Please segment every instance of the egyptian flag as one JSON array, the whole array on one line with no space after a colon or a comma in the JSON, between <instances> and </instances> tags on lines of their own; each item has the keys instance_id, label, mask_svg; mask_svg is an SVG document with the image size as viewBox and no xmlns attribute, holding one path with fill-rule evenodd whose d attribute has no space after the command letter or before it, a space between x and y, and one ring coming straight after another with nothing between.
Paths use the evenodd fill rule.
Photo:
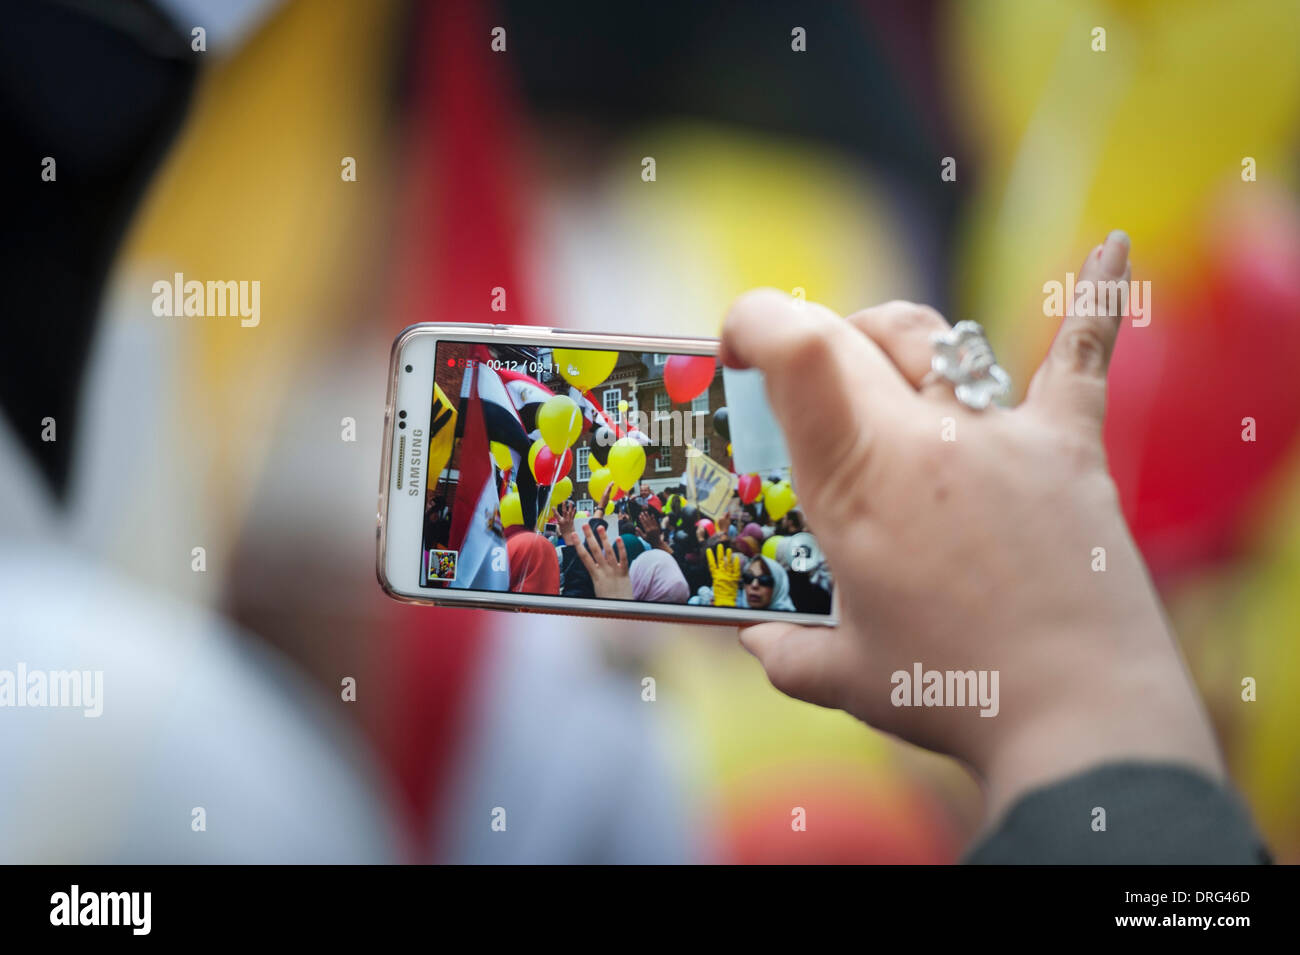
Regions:
<instances>
[{"instance_id":1,"label":"egyptian flag","mask_svg":"<svg viewBox=\"0 0 1300 955\"><path fill-rule=\"evenodd\" d=\"M550 398L554 397L554 393L534 378L513 370L500 369L498 374L517 412L525 432L536 432L536 414L541 405Z\"/></svg>"},{"instance_id":2,"label":"egyptian flag","mask_svg":"<svg viewBox=\"0 0 1300 955\"><path fill-rule=\"evenodd\" d=\"M472 403L480 407L488 440L501 443L510 449L514 465L512 469L519 494L525 526L535 526L537 512L537 484L526 462L534 439L525 429L502 375L487 364L491 356L486 346L477 345L470 351L472 360L464 376L461 393L462 408L473 397ZM465 453L462 446L460 461L465 461ZM489 453L488 461L489 471L493 463Z\"/></svg>"},{"instance_id":3,"label":"egyptian flag","mask_svg":"<svg viewBox=\"0 0 1300 955\"><path fill-rule=\"evenodd\" d=\"M602 426L606 427L618 437L623 437L625 433L604 411L596 401L590 390L584 393L575 387L570 387L569 396L577 404L584 419L584 429L596 429Z\"/></svg>"},{"instance_id":4,"label":"egyptian flag","mask_svg":"<svg viewBox=\"0 0 1300 955\"><path fill-rule=\"evenodd\" d=\"M498 399L505 398L504 391L494 373L482 362L489 356L482 346L473 350L473 360L466 369L462 391L463 427L458 450L459 476L450 529L450 546L458 552L456 578L453 587L505 591L509 584L504 535L499 513L499 496L489 442L496 440L514 447L507 439L514 432L523 433L512 408L501 408Z\"/></svg>"},{"instance_id":5,"label":"egyptian flag","mask_svg":"<svg viewBox=\"0 0 1300 955\"><path fill-rule=\"evenodd\" d=\"M491 356L486 346L478 345L471 350L474 365L466 369L461 395L463 400L472 394L482 403L489 440L500 442L526 458L532 443L528 436L529 429L524 424L501 374L487 364ZM475 378L475 384L471 388L471 377Z\"/></svg>"}]
</instances>

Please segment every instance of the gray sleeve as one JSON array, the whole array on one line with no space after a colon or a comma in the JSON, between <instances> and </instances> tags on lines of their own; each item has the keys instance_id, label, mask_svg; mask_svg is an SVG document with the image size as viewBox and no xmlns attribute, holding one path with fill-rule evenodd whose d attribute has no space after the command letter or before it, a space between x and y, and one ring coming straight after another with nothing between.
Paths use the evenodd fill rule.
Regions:
<instances>
[{"instance_id":1,"label":"gray sleeve","mask_svg":"<svg viewBox=\"0 0 1300 955\"><path fill-rule=\"evenodd\" d=\"M1272 862L1241 801L1229 788L1190 768L1167 764L1128 762L1101 765L1021 796L994 829L969 850L964 861L971 864L1251 864Z\"/></svg>"}]
</instances>

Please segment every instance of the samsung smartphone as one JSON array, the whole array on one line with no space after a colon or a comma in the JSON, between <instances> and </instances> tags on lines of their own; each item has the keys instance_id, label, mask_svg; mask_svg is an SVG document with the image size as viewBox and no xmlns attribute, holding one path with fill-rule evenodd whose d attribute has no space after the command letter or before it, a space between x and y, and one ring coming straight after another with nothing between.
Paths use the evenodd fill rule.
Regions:
<instances>
[{"instance_id":1,"label":"samsung smartphone","mask_svg":"<svg viewBox=\"0 0 1300 955\"><path fill-rule=\"evenodd\" d=\"M773 620L832 625L837 621L832 572L800 510L784 445L756 373L722 369L716 340L641 336L482 324L420 324L404 330L393 344L385 419L378 516L377 576L386 592L397 599L424 604L739 625ZM706 555L721 543L734 557L720 567ZM588 529L609 548L588 543Z\"/></svg>"}]
</instances>

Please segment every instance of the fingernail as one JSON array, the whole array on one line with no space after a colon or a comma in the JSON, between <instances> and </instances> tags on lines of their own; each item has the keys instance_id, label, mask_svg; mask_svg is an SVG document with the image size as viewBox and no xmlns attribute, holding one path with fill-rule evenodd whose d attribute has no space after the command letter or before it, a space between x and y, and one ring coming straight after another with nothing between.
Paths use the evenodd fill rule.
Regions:
<instances>
[{"instance_id":1,"label":"fingernail","mask_svg":"<svg viewBox=\"0 0 1300 955\"><path fill-rule=\"evenodd\" d=\"M1109 275L1115 277L1122 275L1126 266L1131 246L1131 240L1125 231L1117 229L1109 234L1104 244L1101 259L1102 269Z\"/></svg>"}]
</instances>

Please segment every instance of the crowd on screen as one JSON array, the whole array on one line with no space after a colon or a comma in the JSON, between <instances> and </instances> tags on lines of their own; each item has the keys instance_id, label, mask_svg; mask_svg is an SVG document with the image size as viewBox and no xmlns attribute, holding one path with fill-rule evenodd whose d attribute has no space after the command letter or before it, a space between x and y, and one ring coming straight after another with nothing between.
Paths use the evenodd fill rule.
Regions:
<instances>
[{"instance_id":1,"label":"crowd on screen","mask_svg":"<svg viewBox=\"0 0 1300 955\"><path fill-rule=\"evenodd\" d=\"M589 518L581 517L573 501L562 502L556 509L556 520L539 533L519 524L504 528L511 574L509 588L512 592L828 614L831 606L832 579L821 550L797 509L775 520L765 513L761 501L746 505L735 500L720 521L711 520L683 497L684 488L671 488L657 495L644 483L637 494L610 504L608 492Z\"/></svg>"}]
</instances>

